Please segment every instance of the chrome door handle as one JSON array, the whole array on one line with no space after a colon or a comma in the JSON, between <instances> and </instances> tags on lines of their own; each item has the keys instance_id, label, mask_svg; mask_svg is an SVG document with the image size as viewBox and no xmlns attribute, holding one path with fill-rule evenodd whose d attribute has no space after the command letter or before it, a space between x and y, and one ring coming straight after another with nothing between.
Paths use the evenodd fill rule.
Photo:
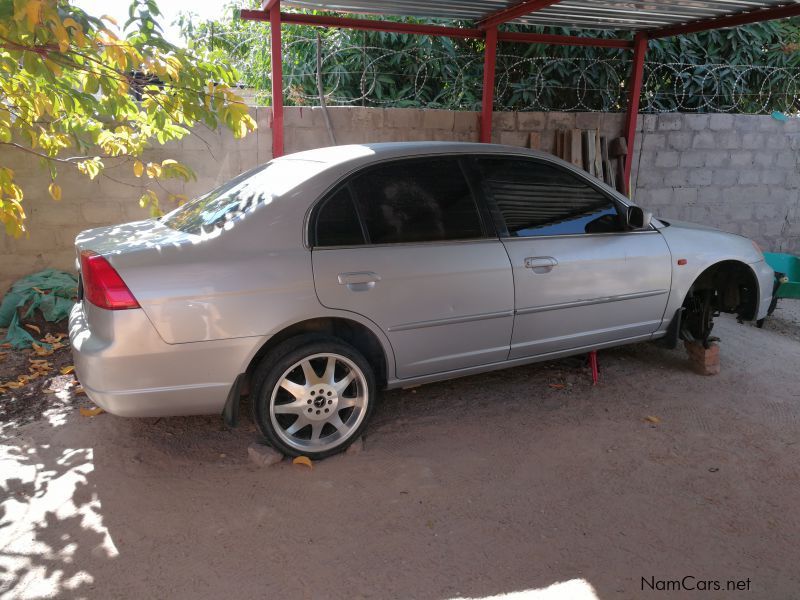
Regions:
<instances>
[{"instance_id":1,"label":"chrome door handle","mask_svg":"<svg viewBox=\"0 0 800 600\"><path fill-rule=\"evenodd\" d=\"M354 272L350 273L340 273L337 278L340 285L345 285L352 291L366 291L373 288L377 282L381 280L380 276L373 272Z\"/></svg>"},{"instance_id":2,"label":"chrome door handle","mask_svg":"<svg viewBox=\"0 0 800 600\"><path fill-rule=\"evenodd\" d=\"M558 261L552 257L547 256L543 257L527 257L524 262L525 268L532 269L536 273L546 273L551 271L553 267L558 265Z\"/></svg>"}]
</instances>

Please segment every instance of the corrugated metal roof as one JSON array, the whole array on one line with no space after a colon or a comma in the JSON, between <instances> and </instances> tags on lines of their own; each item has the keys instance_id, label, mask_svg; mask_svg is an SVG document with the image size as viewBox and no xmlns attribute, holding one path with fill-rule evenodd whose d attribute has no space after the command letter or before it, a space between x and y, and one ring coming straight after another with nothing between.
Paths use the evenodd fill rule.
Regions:
<instances>
[{"instance_id":1,"label":"corrugated metal roof","mask_svg":"<svg viewBox=\"0 0 800 600\"><path fill-rule=\"evenodd\" d=\"M578 28L629 30L651 29L731 15L758 9L798 4L798 0L764 0L760 1L732 0L562 0L555 4L508 22L529 25L537 25ZM519 1L493 0L338 0L331 1L312 0L285 0L282 5L308 9L389 16L407 16L478 21L497 11L515 6Z\"/></svg>"}]
</instances>

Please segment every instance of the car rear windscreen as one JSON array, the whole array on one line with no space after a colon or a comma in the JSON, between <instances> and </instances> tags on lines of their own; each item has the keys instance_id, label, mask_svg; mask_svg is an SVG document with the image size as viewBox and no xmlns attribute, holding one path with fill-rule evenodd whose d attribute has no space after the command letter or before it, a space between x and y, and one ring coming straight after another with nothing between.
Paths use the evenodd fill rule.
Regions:
<instances>
[{"instance_id":1,"label":"car rear windscreen","mask_svg":"<svg viewBox=\"0 0 800 600\"><path fill-rule=\"evenodd\" d=\"M192 234L209 234L218 229L228 229L238 220L260 207L270 203L276 197L284 194L322 169L325 165L321 163L303 160L289 160L285 159L270 162L237 176L211 192L190 201L164 216L162 222L170 228Z\"/></svg>"}]
</instances>

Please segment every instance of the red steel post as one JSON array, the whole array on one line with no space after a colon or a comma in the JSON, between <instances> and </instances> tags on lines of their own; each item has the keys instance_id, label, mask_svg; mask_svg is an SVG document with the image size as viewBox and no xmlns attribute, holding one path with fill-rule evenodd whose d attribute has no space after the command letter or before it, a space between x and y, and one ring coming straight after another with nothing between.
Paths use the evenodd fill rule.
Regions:
<instances>
[{"instance_id":1,"label":"red steel post","mask_svg":"<svg viewBox=\"0 0 800 600\"><path fill-rule=\"evenodd\" d=\"M633 159L636 130L643 79L644 62L648 44L648 39L645 34L640 33L635 36L633 59L631 68L629 97L624 130L627 146L627 154L625 159L624 178L624 187L630 197L631 192L630 187L630 176Z\"/></svg>"},{"instance_id":2,"label":"red steel post","mask_svg":"<svg viewBox=\"0 0 800 600\"><path fill-rule=\"evenodd\" d=\"M491 143L493 105L495 77L497 36L498 32L496 26L486 30L485 35L484 67L483 74L483 82L479 141L485 143Z\"/></svg>"},{"instance_id":3,"label":"red steel post","mask_svg":"<svg viewBox=\"0 0 800 600\"><path fill-rule=\"evenodd\" d=\"M271 71L272 101L272 139L273 159L282 156L284 152L284 131L282 77L281 25L280 2L276 1L270 8L269 12L270 20Z\"/></svg>"}]
</instances>

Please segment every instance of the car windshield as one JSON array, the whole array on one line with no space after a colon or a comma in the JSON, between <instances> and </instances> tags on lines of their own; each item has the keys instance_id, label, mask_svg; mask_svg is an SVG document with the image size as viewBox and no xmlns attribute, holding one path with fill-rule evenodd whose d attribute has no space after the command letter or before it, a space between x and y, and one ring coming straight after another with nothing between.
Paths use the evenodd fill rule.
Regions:
<instances>
[{"instance_id":1,"label":"car windshield","mask_svg":"<svg viewBox=\"0 0 800 600\"><path fill-rule=\"evenodd\" d=\"M228 229L239 219L263 205L269 204L276 197L284 194L315 173L322 164L298 160L281 160L270 162L239 175L218 188L181 206L163 217L162 222L169 227L189 234L208 234L220 229Z\"/></svg>"}]
</instances>

